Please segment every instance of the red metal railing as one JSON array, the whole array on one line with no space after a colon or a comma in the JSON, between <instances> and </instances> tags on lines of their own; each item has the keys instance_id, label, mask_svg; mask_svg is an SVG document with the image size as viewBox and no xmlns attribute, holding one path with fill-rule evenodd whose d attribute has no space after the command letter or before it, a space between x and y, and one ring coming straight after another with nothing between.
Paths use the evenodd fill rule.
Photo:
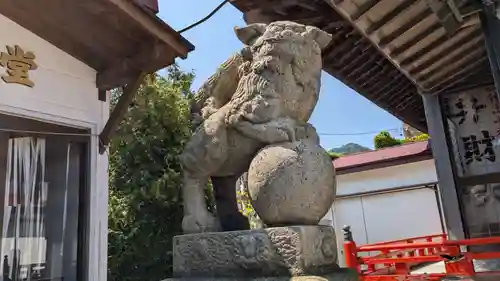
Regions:
<instances>
[{"instance_id":1,"label":"red metal railing","mask_svg":"<svg viewBox=\"0 0 500 281\"><path fill-rule=\"evenodd\" d=\"M482 238L452 241L447 239L447 235L443 234L427 236L373 244L369 245L357 246L353 240L349 228L344 228L345 234L344 251L347 267L354 269L358 272L361 281L415 281L419 280L438 281L445 276L468 277L483 275L492 275L499 274L498 280L500 280L500 271L494 272L475 272L473 262L475 260L500 259L500 252L474 253L461 251L461 246L473 246L493 244L500 244L500 237ZM443 261L445 266L445 272L439 273L417 274L411 274L412 266L427 263L440 262ZM374 252L377 254L361 257L358 253L367 253Z\"/></svg>"}]
</instances>

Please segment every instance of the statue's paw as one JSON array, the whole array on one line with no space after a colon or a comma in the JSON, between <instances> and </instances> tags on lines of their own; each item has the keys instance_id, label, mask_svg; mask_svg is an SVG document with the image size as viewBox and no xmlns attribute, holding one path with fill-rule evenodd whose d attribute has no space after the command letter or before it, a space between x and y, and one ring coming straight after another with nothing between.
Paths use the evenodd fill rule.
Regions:
<instances>
[{"instance_id":1,"label":"statue's paw","mask_svg":"<svg viewBox=\"0 0 500 281\"><path fill-rule=\"evenodd\" d=\"M225 121L226 125L230 126L236 124L238 122L239 116L237 115L226 115Z\"/></svg>"},{"instance_id":2,"label":"statue's paw","mask_svg":"<svg viewBox=\"0 0 500 281\"><path fill-rule=\"evenodd\" d=\"M212 232L216 232L220 231L220 225L218 219L208 212L194 215L187 215L183 217L182 224L182 228L185 233L193 233Z\"/></svg>"}]
</instances>

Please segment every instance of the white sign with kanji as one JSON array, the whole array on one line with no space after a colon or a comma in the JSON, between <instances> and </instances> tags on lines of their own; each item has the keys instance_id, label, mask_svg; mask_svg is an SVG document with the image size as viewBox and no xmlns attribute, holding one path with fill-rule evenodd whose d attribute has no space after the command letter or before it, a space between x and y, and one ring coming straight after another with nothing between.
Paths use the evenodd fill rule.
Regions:
<instances>
[{"instance_id":1,"label":"white sign with kanji","mask_svg":"<svg viewBox=\"0 0 500 281\"><path fill-rule=\"evenodd\" d=\"M450 137L459 178L460 177L467 177L500 172L500 146L495 146L494 141L500 134L500 104L496 94L494 88L484 88L464 92L459 94L451 95L443 98L443 109L448 125L448 133Z\"/></svg>"}]
</instances>

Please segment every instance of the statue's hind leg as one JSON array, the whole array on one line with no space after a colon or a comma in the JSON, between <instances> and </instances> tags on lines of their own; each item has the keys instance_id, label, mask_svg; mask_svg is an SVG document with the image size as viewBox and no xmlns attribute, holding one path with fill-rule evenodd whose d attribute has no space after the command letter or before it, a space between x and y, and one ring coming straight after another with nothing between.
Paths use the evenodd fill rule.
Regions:
<instances>
[{"instance_id":1,"label":"statue's hind leg","mask_svg":"<svg viewBox=\"0 0 500 281\"><path fill-rule=\"evenodd\" d=\"M217 177L211 177L212 184L214 189L218 217L223 231L228 231L245 230L250 229L248 218L241 214L238 208L237 201L236 186L239 176L240 175L235 176Z\"/></svg>"},{"instance_id":2,"label":"statue's hind leg","mask_svg":"<svg viewBox=\"0 0 500 281\"><path fill-rule=\"evenodd\" d=\"M181 161L183 168L183 182L184 216L182 224L184 233L193 233L217 231L221 229L216 218L208 211L205 199L205 189L210 175L216 172L222 164L226 161L227 155L227 137L225 125L220 120L224 118L224 114L219 111L206 120L193 135L186 145L181 157Z\"/></svg>"}]
</instances>

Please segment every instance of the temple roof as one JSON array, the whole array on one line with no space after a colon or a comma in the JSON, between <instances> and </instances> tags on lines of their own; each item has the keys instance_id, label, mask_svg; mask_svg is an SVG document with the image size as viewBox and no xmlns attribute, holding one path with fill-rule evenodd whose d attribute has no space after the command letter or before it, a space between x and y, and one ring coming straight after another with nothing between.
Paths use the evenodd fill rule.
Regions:
<instances>
[{"instance_id":1,"label":"temple roof","mask_svg":"<svg viewBox=\"0 0 500 281\"><path fill-rule=\"evenodd\" d=\"M432 159L432 154L429 142L427 141L423 141L419 142L414 142L392 147L346 155L336 159L333 161L336 171L340 174L345 174L355 172L393 166L415 162Z\"/></svg>"},{"instance_id":2,"label":"temple roof","mask_svg":"<svg viewBox=\"0 0 500 281\"><path fill-rule=\"evenodd\" d=\"M0 13L86 64L93 68L97 71L96 84L99 89L106 90L132 82L140 72L152 73L173 63L176 57L185 58L189 52L193 50L194 46L181 36L168 25L156 16L152 5L140 5L138 1L122 0L63 0L35 1L1 0L0 5Z\"/></svg>"}]
</instances>

